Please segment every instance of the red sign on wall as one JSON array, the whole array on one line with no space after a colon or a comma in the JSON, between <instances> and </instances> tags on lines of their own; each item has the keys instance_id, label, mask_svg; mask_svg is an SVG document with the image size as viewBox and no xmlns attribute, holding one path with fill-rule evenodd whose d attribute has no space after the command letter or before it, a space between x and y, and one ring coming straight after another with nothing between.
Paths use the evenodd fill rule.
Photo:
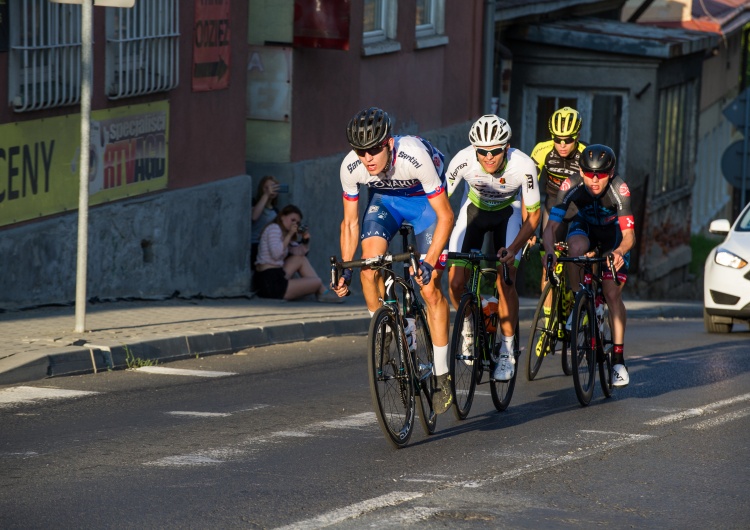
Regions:
<instances>
[{"instance_id":1,"label":"red sign on wall","mask_svg":"<svg viewBox=\"0 0 750 530\"><path fill-rule=\"evenodd\" d=\"M294 0L294 46L299 47L304 47L349 50L350 0L329 0L324 3L317 0Z\"/></svg>"},{"instance_id":2,"label":"red sign on wall","mask_svg":"<svg viewBox=\"0 0 750 530\"><path fill-rule=\"evenodd\" d=\"M193 60L192 83L193 91L206 91L227 88L229 84L231 42L230 19L230 0L195 0L195 23L193 33Z\"/></svg>"}]
</instances>

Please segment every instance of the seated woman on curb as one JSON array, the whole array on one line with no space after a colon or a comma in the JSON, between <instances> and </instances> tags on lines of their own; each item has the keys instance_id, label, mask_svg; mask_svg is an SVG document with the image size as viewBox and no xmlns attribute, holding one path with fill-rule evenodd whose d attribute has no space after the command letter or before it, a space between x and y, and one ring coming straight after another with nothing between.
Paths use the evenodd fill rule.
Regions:
<instances>
[{"instance_id":1,"label":"seated woman on curb","mask_svg":"<svg viewBox=\"0 0 750 530\"><path fill-rule=\"evenodd\" d=\"M318 301L338 303L344 300L326 288L316 273L306 256L309 249L309 233L305 230L299 243L299 229L302 216L300 209L293 205L287 205L279 213L273 221L265 228L261 234L256 262L255 283L259 297L292 300L315 293Z\"/></svg>"}]
</instances>

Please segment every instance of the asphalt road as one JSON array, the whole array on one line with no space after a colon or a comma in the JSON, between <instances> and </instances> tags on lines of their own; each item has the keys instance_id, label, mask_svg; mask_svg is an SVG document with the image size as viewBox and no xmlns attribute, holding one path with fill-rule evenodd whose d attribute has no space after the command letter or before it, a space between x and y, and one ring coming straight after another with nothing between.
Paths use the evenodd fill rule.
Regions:
<instances>
[{"instance_id":1,"label":"asphalt road","mask_svg":"<svg viewBox=\"0 0 750 530\"><path fill-rule=\"evenodd\" d=\"M495 413L487 386L480 386L469 418L459 423L450 411L439 418L437 434L426 438L418 429L408 449L392 450L385 440L372 413L364 360L365 337L345 337L249 350L241 354L194 359L147 369L52 379L26 385L0 388L0 527L5 528L296 528L405 528L580 528L588 525L615 528L748 528L750 521L746 493L750 485L750 346L750 332L742 331L723 336L705 334L700 320L630 320L626 350L632 384L606 400L598 387L590 407L579 407L570 378L563 376L556 357L547 359L535 381L527 382L522 371L509 410Z\"/></svg>"}]
</instances>

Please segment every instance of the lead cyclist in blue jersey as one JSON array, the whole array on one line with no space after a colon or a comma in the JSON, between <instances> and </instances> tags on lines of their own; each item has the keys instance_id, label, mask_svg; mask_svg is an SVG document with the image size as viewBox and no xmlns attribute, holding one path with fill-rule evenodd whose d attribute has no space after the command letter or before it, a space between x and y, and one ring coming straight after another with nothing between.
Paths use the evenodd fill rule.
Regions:
<instances>
[{"instance_id":1,"label":"lead cyclist in blue jersey","mask_svg":"<svg viewBox=\"0 0 750 530\"><path fill-rule=\"evenodd\" d=\"M561 185L556 204L551 211L549 221L543 233L543 243L548 257L556 264L556 255L554 251L555 231L563 220L569 206L574 203L579 212L571 219L567 237L569 256L576 257L586 254L599 244L604 254L612 253L614 257L613 271L605 267L602 289L612 318L613 352L613 385L619 387L629 384L629 375L624 362L624 340L626 320L626 309L622 299L622 290L626 282L631 250L635 243L635 226L630 204L630 192L628 186L620 176L615 174L616 157L611 148L597 143L585 148L580 157L580 176L567 178ZM581 282L579 267L568 267L571 288L577 291ZM617 274L620 285L615 284L613 274Z\"/></svg>"},{"instance_id":2,"label":"lead cyclist in blue jersey","mask_svg":"<svg viewBox=\"0 0 750 530\"><path fill-rule=\"evenodd\" d=\"M454 217L446 192L444 155L427 141L415 136L392 136L390 119L387 113L375 106L356 113L347 126L347 139L353 150L344 158L340 168L340 178L343 190L344 218L341 225L340 243L342 260L351 261L361 240L363 259L387 253L389 241L397 234L402 222L407 221L413 226L418 249L422 254L421 265L415 275L427 308L428 318L433 345L437 388L433 396L433 409L438 413L444 413L453 403L448 363L448 343L449 311L448 302L441 289L441 277L445 264L445 251L453 225ZM363 268L360 275L364 296L371 316L380 307L380 278L375 271ZM370 189L370 197L360 228L358 207L360 185ZM339 284L333 288L339 296L346 296L352 271L345 270Z\"/></svg>"}]
</instances>

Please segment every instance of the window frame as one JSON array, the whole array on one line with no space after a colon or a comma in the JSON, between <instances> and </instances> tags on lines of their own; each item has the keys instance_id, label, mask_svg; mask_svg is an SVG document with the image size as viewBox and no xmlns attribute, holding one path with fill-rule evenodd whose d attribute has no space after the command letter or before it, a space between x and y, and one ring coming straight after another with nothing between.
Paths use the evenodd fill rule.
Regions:
<instances>
[{"instance_id":1,"label":"window frame","mask_svg":"<svg viewBox=\"0 0 750 530\"><path fill-rule=\"evenodd\" d=\"M20 0L10 4L8 8L20 8L20 13L12 13L10 19L20 21L9 25L10 32L8 78L8 105L17 113L79 104L81 96L81 79L82 75L81 54L82 39L81 7L77 5L54 3L47 0Z\"/></svg>"},{"instance_id":2,"label":"window frame","mask_svg":"<svg viewBox=\"0 0 750 530\"><path fill-rule=\"evenodd\" d=\"M146 2L136 2L133 8L107 8L106 13L106 56L105 93L110 100L115 100L149 94L170 91L179 85L179 0L150 0Z\"/></svg>"},{"instance_id":3,"label":"window frame","mask_svg":"<svg viewBox=\"0 0 750 530\"><path fill-rule=\"evenodd\" d=\"M363 11L363 45L362 54L365 56L378 55L400 51L401 45L396 39L397 33L398 11L398 4L397 0L370 0L380 7L380 16L381 28L369 31L364 31L364 17L366 13Z\"/></svg>"}]
</instances>

